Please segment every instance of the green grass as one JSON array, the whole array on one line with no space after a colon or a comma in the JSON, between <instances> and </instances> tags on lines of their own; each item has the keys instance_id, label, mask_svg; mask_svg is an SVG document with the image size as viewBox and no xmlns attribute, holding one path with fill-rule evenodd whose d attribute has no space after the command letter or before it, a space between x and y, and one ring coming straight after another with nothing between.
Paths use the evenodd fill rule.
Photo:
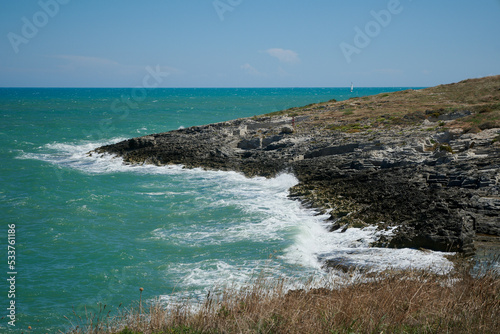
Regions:
<instances>
[{"instance_id":1,"label":"green grass","mask_svg":"<svg viewBox=\"0 0 500 334\"><path fill-rule=\"evenodd\" d=\"M452 148L448 145L447 144L443 144L439 146L439 150L441 151L445 151L450 153L453 154L454 154L454 152Z\"/></svg>"}]
</instances>

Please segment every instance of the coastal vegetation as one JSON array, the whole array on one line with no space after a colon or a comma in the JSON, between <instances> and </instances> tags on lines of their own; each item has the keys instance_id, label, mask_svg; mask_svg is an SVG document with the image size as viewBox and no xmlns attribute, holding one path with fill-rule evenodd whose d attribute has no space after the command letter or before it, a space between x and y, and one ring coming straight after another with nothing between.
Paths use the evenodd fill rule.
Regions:
<instances>
[{"instance_id":1,"label":"coastal vegetation","mask_svg":"<svg viewBox=\"0 0 500 334\"><path fill-rule=\"evenodd\" d=\"M76 315L73 319L73 329L67 333L76 334L91 333L128 334L264 333L500 333L500 275L492 269L472 276L470 265L462 265L453 272L445 275L439 275L428 272L408 270L402 271L390 270L376 274L360 275L355 271L345 272L343 278L317 289L312 284L300 290L287 290L285 280L268 281L263 275L245 288L227 288L208 294L203 302L194 305L188 302L175 305L165 305L159 299L149 303L141 302L134 307L111 312L104 306L99 314Z\"/></svg>"},{"instance_id":2,"label":"coastal vegetation","mask_svg":"<svg viewBox=\"0 0 500 334\"><path fill-rule=\"evenodd\" d=\"M314 121L313 124L321 125L326 129L350 132L354 130L365 131L372 128L399 126L414 126L420 124L423 120L440 121L449 128L461 128L467 131L476 131L500 127L500 75L485 78L465 80L457 83L416 90L412 89L363 97L354 97L345 101L331 101L283 110L267 114L269 116L311 116Z\"/></svg>"},{"instance_id":3,"label":"coastal vegetation","mask_svg":"<svg viewBox=\"0 0 500 334\"><path fill-rule=\"evenodd\" d=\"M260 116L135 138L97 149L90 154L116 154L128 163L181 164L188 167L239 171L250 177L257 175L271 177L285 170L292 172L300 182L290 189L290 197L329 216L329 229L333 231L375 225L380 229L396 228L390 240L382 238L372 246L458 252L466 256L474 254L477 236L487 237L491 245L497 244L500 233L499 141L500 137L500 75L418 90L409 90L309 105ZM332 267L325 263L325 269L337 273L343 280L318 286L310 284L299 290L288 290L286 281L268 281L264 275L244 288L215 290L194 307L191 302L168 306L157 300L146 307L141 299L137 307L106 313L104 306L100 314L77 315L72 333L108 333L112 334L165 333L500 333L500 277L497 268L479 272L467 261L459 262L453 271L443 275L413 270L392 270L376 273L361 272L348 266Z\"/></svg>"},{"instance_id":4,"label":"coastal vegetation","mask_svg":"<svg viewBox=\"0 0 500 334\"><path fill-rule=\"evenodd\" d=\"M180 164L188 168L202 167L207 169L239 171L249 177L258 176L273 177L283 172L293 173L300 183L290 189L290 198L300 200L303 205L330 215L331 231L353 227L375 225L380 229L397 228L390 240L381 240L375 245L399 248L424 248L439 251L456 251L471 255L475 252L473 243L476 233L500 236L499 134L500 124L500 75L418 90L408 90L350 99L346 101L330 101L258 116L134 138L99 148L89 154L111 154L121 156L127 164Z\"/></svg>"}]
</instances>

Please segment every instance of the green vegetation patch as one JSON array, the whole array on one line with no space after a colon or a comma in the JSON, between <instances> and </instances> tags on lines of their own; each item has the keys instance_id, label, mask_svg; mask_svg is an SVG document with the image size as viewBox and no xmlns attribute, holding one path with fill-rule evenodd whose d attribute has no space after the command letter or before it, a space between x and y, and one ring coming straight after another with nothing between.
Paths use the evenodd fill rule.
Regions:
<instances>
[{"instance_id":1,"label":"green vegetation patch","mask_svg":"<svg viewBox=\"0 0 500 334\"><path fill-rule=\"evenodd\" d=\"M451 147L447 144L443 144L439 146L439 150L441 151L445 151L450 153L453 154L455 153Z\"/></svg>"},{"instance_id":2,"label":"green vegetation patch","mask_svg":"<svg viewBox=\"0 0 500 334\"><path fill-rule=\"evenodd\" d=\"M500 128L500 110L493 110L485 112L479 112L475 114L466 117L459 121L471 127L475 126L479 128L480 130L484 130L494 128Z\"/></svg>"},{"instance_id":3,"label":"green vegetation patch","mask_svg":"<svg viewBox=\"0 0 500 334\"><path fill-rule=\"evenodd\" d=\"M452 113L458 115L466 111L473 114L445 123L453 128L471 129L475 131L500 127L500 76L493 76L484 78L467 80L457 83L416 90L409 90L390 93L384 93L377 95L352 98L346 101L337 101L333 99L329 101L270 113L268 116L275 116L286 115L291 116L308 115L313 117L305 123L323 127L330 125L331 129L339 129L338 122L349 123L358 123L358 119L370 119L374 126L410 126L421 125L424 119L436 120ZM354 126L350 129L343 128L342 131L359 130ZM443 122L438 125L444 127Z\"/></svg>"}]
</instances>

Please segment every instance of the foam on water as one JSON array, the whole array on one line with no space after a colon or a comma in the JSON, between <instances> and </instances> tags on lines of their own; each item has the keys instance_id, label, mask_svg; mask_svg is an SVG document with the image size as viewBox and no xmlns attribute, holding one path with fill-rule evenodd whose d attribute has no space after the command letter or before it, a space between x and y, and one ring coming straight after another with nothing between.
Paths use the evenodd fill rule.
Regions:
<instances>
[{"instance_id":1,"label":"foam on water","mask_svg":"<svg viewBox=\"0 0 500 334\"><path fill-rule=\"evenodd\" d=\"M378 271L391 268L429 269L438 272L450 271L453 265L440 252L426 252L410 249L389 249L368 247L382 234L390 234L392 230L378 231L375 227L351 228L344 232L328 232L325 221L327 217L302 207L299 202L288 199L288 189L299 182L292 174L282 174L272 179L260 177L248 178L236 172L206 171L199 169L184 169L179 166L129 165L123 163L122 159L108 155L89 155L88 152L100 146L122 140L118 138L107 142L54 143L43 146L38 153L24 153L20 158L42 160L65 168L69 168L92 174L131 173L150 175L168 175L176 178L187 186L179 189L159 189L158 184L143 185L144 191L139 194L158 201L175 198L180 195L194 196L199 210L233 209L246 214L233 217L231 222L222 217L217 221L208 221L202 226L196 225L186 217L183 226L174 229L170 226L156 228L145 235L143 240L153 240L178 247L191 247L233 245L244 242L260 242L287 241L285 249L277 250L277 259L250 260L237 263L220 255L209 255L210 259L185 263L168 263L164 275L176 277L180 290L194 289L202 293L216 285L220 286L228 281L237 284L247 283L262 268L276 276L295 277L300 273L326 275L322 269L324 262L329 260L355 267L362 267L372 271ZM179 208L181 216L183 211Z\"/></svg>"},{"instance_id":2,"label":"foam on water","mask_svg":"<svg viewBox=\"0 0 500 334\"><path fill-rule=\"evenodd\" d=\"M20 251L19 271L23 274L23 293L19 295L19 324L40 326L34 331L57 332L65 323L63 315L70 315L73 305L80 310L95 310L101 302L112 306L138 299L137 286L145 287L143 298L152 298L156 295L169 295L173 298L198 295L222 282L242 284L264 269L272 277L308 277L314 273L323 275L318 258L330 254L334 247L320 217L287 198L287 189L298 181L292 175L283 175L271 180L260 178L248 179L237 173L207 172L200 169L188 170L180 166L159 167L125 165L121 159L110 156L87 156L92 149L127 138L261 114L316 102L353 97L344 89L164 89L148 90L148 97L125 115L110 112L111 103L122 96L128 96L131 89L7 89L0 94L2 117L9 126L2 128L1 147L5 160L2 170L1 208L4 220L19 223L18 240ZM371 95L397 89L358 89L356 96Z\"/></svg>"},{"instance_id":3,"label":"foam on water","mask_svg":"<svg viewBox=\"0 0 500 334\"><path fill-rule=\"evenodd\" d=\"M65 167L72 168L90 173L101 173L117 171L123 169L123 161L120 159L113 159L111 156L107 159L97 159L87 154L91 151L101 146L124 140L124 138L117 138L113 140L96 142L68 143L50 143L38 148L40 152L34 153L24 153L18 157L21 159L36 159L51 163L60 167Z\"/></svg>"},{"instance_id":4,"label":"foam on water","mask_svg":"<svg viewBox=\"0 0 500 334\"><path fill-rule=\"evenodd\" d=\"M320 268L328 259L337 263L354 267L359 267L373 271L380 271L391 268L396 269L425 269L440 273L445 273L451 270L453 266L451 262L444 257L452 253L447 253L409 249L398 249L369 247L374 242L383 234L390 235L392 230L380 231L376 227L356 228L350 228L343 232L339 230L332 232L327 232L325 223L321 216L315 221L307 220L301 225L302 231L298 235L295 244L287 250L286 255L289 261L296 261L303 264Z\"/></svg>"}]
</instances>

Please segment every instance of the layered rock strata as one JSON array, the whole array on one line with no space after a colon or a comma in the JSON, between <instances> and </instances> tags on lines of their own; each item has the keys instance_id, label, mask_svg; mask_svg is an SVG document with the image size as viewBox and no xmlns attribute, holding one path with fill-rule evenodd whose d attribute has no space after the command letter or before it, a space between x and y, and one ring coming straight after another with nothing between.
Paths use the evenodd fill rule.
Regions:
<instances>
[{"instance_id":1,"label":"layered rock strata","mask_svg":"<svg viewBox=\"0 0 500 334\"><path fill-rule=\"evenodd\" d=\"M376 246L422 248L443 251L458 251L469 255L474 252L473 243L476 234L500 235L500 129L489 129L476 134L464 134L461 129L428 131L428 120L419 126L376 128L354 134L328 130L309 122L308 117L287 117L281 116L237 120L161 133L132 139L97 149L90 154L111 154L121 156L126 163L137 164L149 163L158 165L181 164L188 168L199 167L210 169L239 171L250 177L257 176L272 177L281 172L293 173L299 179L299 184L290 189L290 197L300 199L304 204L330 214L331 230L359 227L375 224L382 228L397 226L393 237L379 240Z\"/></svg>"}]
</instances>

